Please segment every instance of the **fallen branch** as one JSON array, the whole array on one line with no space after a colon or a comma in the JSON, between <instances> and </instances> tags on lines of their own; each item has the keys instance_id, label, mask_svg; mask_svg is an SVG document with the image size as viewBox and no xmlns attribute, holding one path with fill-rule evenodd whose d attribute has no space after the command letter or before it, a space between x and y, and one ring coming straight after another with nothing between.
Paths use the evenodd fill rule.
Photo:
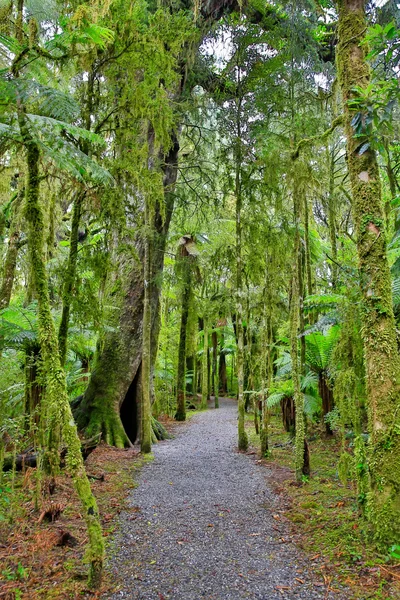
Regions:
<instances>
[{"instance_id":1,"label":"fallen branch","mask_svg":"<svg viewBox=\"0 0 400 600\"><path fill-rule=\"evenodd\" d=\"M28 452L27 452L16 455L15 461L15 467L16 471L21 471L28 467L36 468L37 462L38 452ZM83 458L85 459L93 452L100 442L101 434L99 434L90 439L81 441L81 450ZM14 467L14 455L5 455L3 466L3 471L11 471ZM60 462L61 466L64 466L64 460L66 453L66 448L63 448L60 453Z\"/></svg>"}]
</instances>

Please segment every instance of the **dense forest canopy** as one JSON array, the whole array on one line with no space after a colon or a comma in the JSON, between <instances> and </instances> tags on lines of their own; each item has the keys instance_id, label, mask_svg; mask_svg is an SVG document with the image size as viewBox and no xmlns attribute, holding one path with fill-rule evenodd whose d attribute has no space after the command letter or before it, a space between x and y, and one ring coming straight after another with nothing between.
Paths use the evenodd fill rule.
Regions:
<instances>
[{"instance_id":1,"label":"dense forest canopy","mask_svg":"<svg viewBox=\"0 0 400 600\"><path fill-rule=\"evenodd\" d=\"M86 473L81 448L87 440L123 448L139 442L144 454L165 433L158 419L162 413L183 421L189 408L206 408L210 398L217 409L221 395L238 398L238 449L247 450L246 412L253 415L263 458L273 455L268 433L271 415L282 414L282 425L292 441L294 474L299 482L313 474L308 432L341 440L339 477L356 485L360 515L367 520L376 543L386 548L399 544L400 524L400 141L399 116L400 12L397 2L365 2L361 0L268 2L136 0L76 1L0 0L0 355L0 473L23 454L36 465L38 504L42 480L54 477L64 465L73 478L89 531L90 585L100 585L104 549L97 507Z\"/></svg>"}]
</instances>

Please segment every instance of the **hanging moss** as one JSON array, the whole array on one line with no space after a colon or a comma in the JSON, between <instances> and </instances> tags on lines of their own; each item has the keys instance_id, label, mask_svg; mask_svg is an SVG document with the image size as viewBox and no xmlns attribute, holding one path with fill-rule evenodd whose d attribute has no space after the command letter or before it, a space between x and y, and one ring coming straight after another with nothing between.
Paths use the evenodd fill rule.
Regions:
<instances>
[{"instance_id":1,"label":"hanging moss","mask_svg":"<svg viewBox=\"0 0 400 600\"><path fill-rule=\"evenodd\" d=\"M38 331L41 350L43 375L45 383L45 404L41 414L45 417L40 428L46 427L49 434L47 441L49 464L52 474L56 473L59 467L59 452L61 437L67 449L66 463L82 505L89 538L87 558L90 564L89 585L96 588L100 585L104 558L104 545L97 507L85 470L81 450L81 444L71 411L67 390L65 374L60 362L56 331L51 312L44 249L44 237L43 216L39 196L39 165L40 153L37 145L31 137L23 112L19 116L19 124L27 155L27 171L25 216L28 224L28 246L32 277L38 301Z\"/></svg>"}]
</instances>

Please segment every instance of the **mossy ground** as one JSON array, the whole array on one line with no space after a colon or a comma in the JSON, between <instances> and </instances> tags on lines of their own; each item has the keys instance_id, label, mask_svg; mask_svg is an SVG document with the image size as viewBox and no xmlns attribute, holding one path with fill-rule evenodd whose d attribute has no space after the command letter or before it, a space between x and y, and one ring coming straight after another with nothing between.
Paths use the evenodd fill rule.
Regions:
<instances>
[{"instance_id":1,"label":"mossy ground","mask_svg":"<svg viewBox=\"0 0 400 600\"><path fill-rule=\"evenodd\" d=\"M292 540L310 556L310 567L322 575L327 588L338 589L345 587L351 591L349 597L353 600L391 600L400 599L400 565L389 559L389 555L379 555L370 537L368 527L359 515L354 487L340 483L338 475L338 465L340 454L340 443L336 437L328 438L318 429L308 431L311 460L311 477L299 484L295 481L294 468L295 455L294 448L287 433L283 432L280 414L271 418L269 441L272 457L261 461L268 469L268 478L275 491L282 496L281 509L277 516L288 524ZM246 419L246 428L253 451L259 449L260 442L253 425L253 415L247 414Z\"/></svg>"},{"instance_id":2,"label":"mossy ground","mask_svg":"<svg viewBox=\"0 0 400 600\"><path fill-rule=\"evenodd\" d=\"M63 474L57 478L55 493L44 500L37 511L34 506L35 469L27 469L25 474L17 473L14 494L9 494L11 476L6 474L0 495L0 597L10 600L37 600L92 598L99 597L110 585L106 572L102 588L96 595L87 591L87 579L88 565L83 563L84 549L87 541L85 523L81 513L81 505L75 492L71 478ZM99 477L104 476L104 481L90 479L100 512L104 537L110 537L118 525L118 513L125 508L127 495L134 486L135 473L143 463L152 459L152 455L144 457L135 450L117 449L102 444L86 459L87 474ZM60 517L53 523L39 522L40 513L50 503L59 504L62 509ZM70 533L77 541L76 546L57 546L61 531ZM10 511L13 517L10 523Z\"/></svg>"}]
</instances>

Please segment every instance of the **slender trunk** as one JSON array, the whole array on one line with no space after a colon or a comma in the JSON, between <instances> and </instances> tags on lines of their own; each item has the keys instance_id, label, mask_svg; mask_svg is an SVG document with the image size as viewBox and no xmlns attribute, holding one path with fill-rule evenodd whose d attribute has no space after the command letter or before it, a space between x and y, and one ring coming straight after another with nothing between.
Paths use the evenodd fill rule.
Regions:
<instances>
[{"instance_id":1,"label":"slender trunk","mask_svg":"<svg viewBox=\"0 0 400 600\"><path fill-rule=\"evenodd\" d=\"M61 365L64 365L66 359L68 335L69 325L70 311L73 294L73 288L75 283L78 252L78 247L79 227L84 196L86 192L78 192L74 201L71 226L69 255L64 277L63 292L62 296L63 300L62 313L58 334L58 339Z\"/></svg>"},{"instance_id":2,"label":"slender trunk","mask_svg":"<svg viewBox=\"0 0 400 600\"><path fill-rule=\"evenodd\" d=\"M212 336L213 357L212 366L212 374L214 402L215 408L219 408L219 402L218 369L218 336L216 331L212 331Z\"/></svg>"},{"instance_id":3,"label":"slender trunk","mask_svg":"<svg viewBox=\"0 0 400 600\"><path fill-rule=\"evenodd\" d=\"M28 248L33 280L38 302L38 329L46 386L46 405L48 417L45 424L52 433L51 444L51 459L53 472L57 471L59 464L58 452L55 443L59 444L58 436L53 434L61 428L63 439L67 449L66 464L81 502L88 532L90 553L89 585L97 588L101 581L104 552L104 544L96 501L92 493L85 469L81 449L81 444L71 411L67 389L65 374L60 362L57 336L50 306L48 284L44 254L44 229L43 216L39 198L39 148L32 138L24 115L21 111L19 118L21 134L27 153L26 207L25 214L28 227Z\"/></svg>"},{"instance_id":4,"label":"slender trunk","mask_svg":"<svg viewBox=\"0 0 400 600\"><path fill-rule=\"evenodd\" d=\"M224 347L224 334L225 333L221 332L220 341L219 364L218 372L219 376L219 390L224 398L227 394L227 377L226 360L226 356L223 351Z\"/></svg>"},{"instance_id":5,"label":"slender trunk","mask_svg":"<svg viewBox=\"0 0 400 600\"><path fill-rule=\"evenodd\" d=\"M183 264L184 277L182 297L182 301L181 318L178 357L177 388L177 409L175 415L175 419L179 421L184 421L186 417L185 388L186 389L185 375L186 359L186 349L187 327L189 311L191 286L189 268L190 270L190 264ZM188 259L183 256L182 260L187 263Z\"/></svg>"},{"instance_id":6,"label":"slender trunk","mask_svg":"<svg viewBox=\"0 0 400 600\"><path fill-rule=\"evenodd\" d=\"M243 322L242 291L242 257L241 240L242 236L241 215L241 206L242 202L241 193L240 170L240 152L238 149L238 154L236 168L236 264L236 317L237 349L236 364L238 383L238 449L244 451L248 448L248 440L245 428L245 413L244 388L244 341ZM237 144L241 145L241 140L238 138Z\"/></svg>"},{"instance_id":7,"label":"slender trunk","mask_svg":"<svg viewBox=\"0 0 400 600\"><path fill-rule=\"evenodd\" d=\"M367 46L363 43L367 26L365 14L365 2L361 0L340 0L339 5L339 42L337 50L338 75L344 101L345 129L347 140L347 159L353 199L353 214L357 237L357 246L362 297L362 330L366 369L366 380L369 423L371 436L367 454L371 490L367 497L367 513L375 529L376 538L385 544L398 542L400 531L400 435L400 396L399 387L400 361L397 347L395 323L392 302L391 280L386 249L386 239L379 170L375 152L370 148L361 153L360 146L366 141L356 137L351 123L356 112L349 108L348 101L357 93L353 90L358 86L365 87L370 83L370 71L366 60Z\"/></svg>"},{"instance_id":8,"label":"slender trunk","mask_svg":"<svg viewBox=\"0 0 400 600\"><path fill-rule=\"evenodd\" d=\"M305 426L304 415L304 399L300 385L300 377L302 368L302 364L299 359L298 346L298 337L300 326L301 303L300 296L301 252L299 226L300 217L299 212L299 200L297 187L295 184L293 197L295 226L294 257L294 265L292 279L290 306L290 342L292 366L292 378L294 390L294 400L296 416L296 426L295 443L296 447L295 460L295 471L297 481L301 481L303 475L304 461Z\"/></svg>"},{"instance_id":9,"label":"slender trunk","mask_svg":"<svg viewBox=\"0 0 400 600\"><path fill-rule=\"evenodd\" d=\"M333 289L335 290L337 286L338 276L337 251L336 224L335 195L334 197L335 189L334 171L335 167L334 150L332 146L332 149L327 151L329 162L329 186L328 209L328 217L329 235L332 255L331 270L331 280Z\"/></svg>"},{"instance_id":10,"label":"slender trunk","mask_svg":"<svg viewBox=\"0 0 400 600\"><path fill-rule=\"evenodd\" d=\"M208 323L207 318L208 317L204 316L203 323L203 332L204 336L203 345L202 370L202 384L201 388L202 394L201 408L206 410L209 393L208 386L209 381L208 370Z\"/></svg>"},{"instance_id":11,"label":"slender trunk","mask_svg":"<svg viewBox=\"0 0 400 600\"><path fill-rule=\"evenodd\" d=\"M269 435L269 410L267 404L267 398L272 379L272 353L271 349L272 341L272 327L271 308L268 295L267 294L268 309L268 315L266 314L267 308L264 303L261 351L261 388L262 410L262 423L260 440L261 444L260 451L262 457L270 456L268 439Z\"/></svg>"},{"instance_id":12,"label":"slender trunk","mask_svg":"<svg viewBox=\"0 0 400 600\"><path fill-rule=\"evenodd\" d=\"M305 261L306 279L307 285L306 287L308 295L312 295L313 291L312 280L311 255L310 246L309 221L309 207L308 200L306 195L304 195L304 220L305 242Z\"/></svg>"},{"instance_id":13,"label":"slender trunk","mask_svg":"<svg viewBox=\"0 0 400 600\"><path fill-rule=\"evenodd\" d=\"M24 191L19 192L14 201L12 218L10 227L8 247L4 263L4 266L2 284L0 290L0 310L6 308L10 303L14 280L20 241L20 212Z\"/></svg>"}]
</instances>

